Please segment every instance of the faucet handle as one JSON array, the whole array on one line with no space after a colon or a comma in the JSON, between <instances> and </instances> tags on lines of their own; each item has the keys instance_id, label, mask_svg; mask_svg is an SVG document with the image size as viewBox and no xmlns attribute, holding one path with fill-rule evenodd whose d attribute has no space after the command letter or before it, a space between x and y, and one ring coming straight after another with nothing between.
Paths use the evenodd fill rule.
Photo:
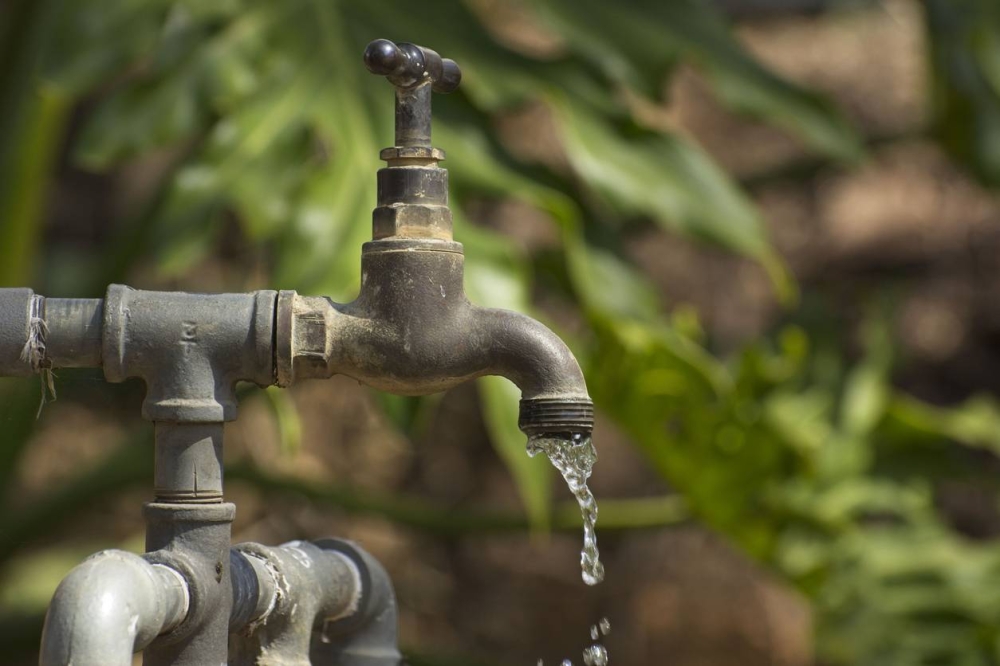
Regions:
<instances>
[{"instance_id":1,"label":"faucet handle","mask_svg":"<svg viewBox=\"0 0 1000 666\"><path fill-rule=\"evenodd\" d=\"M398 89L413 89L429 81L434 92L443 93L453 92L458 86L461 80L461 70L455 61L442 57L433 50L410 43L395 43L386 39L376 39L368 44L364 53L364 61L367 68L373 74L384 76Z\"/></svg>"},{"instance_id":2,"label":"faucet handle","mask_svg":"<svg viewBox=\"0 0 1000 666\"><path fill-rule=\"evenodd\" d=\"M367 69L377 75L385 76L395 87L396 106L395 111L395 148L416 149L412 156L435 160L443 159L443 153L435 152L431 145L431 102L432 92L449 93L457 88L461 79L461 71L454 61L442 58L437 52L411 43L395 43L382 38L369 43L365 50L364 59Z\"/></svg>"}]
</instances>

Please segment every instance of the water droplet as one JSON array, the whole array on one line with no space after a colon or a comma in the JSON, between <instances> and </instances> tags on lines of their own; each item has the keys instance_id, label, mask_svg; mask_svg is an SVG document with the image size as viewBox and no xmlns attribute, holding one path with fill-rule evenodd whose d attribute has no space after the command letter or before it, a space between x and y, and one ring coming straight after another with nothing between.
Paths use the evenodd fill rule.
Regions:
<instances>
[{"instance_id":1,"label":"water droplet","mask_svg":"<svg viewBox=\"0 0 1000 666\"><path fill-rule=\"evenodd\" d=\"M600 620L598 624L601 632L605 636L609 634L611 630L611 626L609 620L605 617Z\"/></svg>"},{"instance_id":2,"label":"water droplet","mask_svg":"<svg viewBox=\"0 0 1000 666\"><path fill-rule=\"evenodd\" d=\"M606 649L602 645L596 644L585 649L583 653L583 659L586 666L608 666L608 654Z\"/></svg>"},{"instance_id":3,"label":"water droplet","mask_svg":"<svg viewBox=\"0 0 1000 666\"><path fill-rule=\"evenodd\" d=\"M587 585L595 585L604 579L604 567L599 558L595 527L598 511L596 500L586 484L591 475L593 466L597 459L596 451L590 438L579 434L575 434L569 437L554 435L534 435L530 437L527 447L529 455L534 456L543 452L561 474L580 505L583 518L584 537L581 558L582 578Z\"/></svg>"},{"instance_id":4,"label":"water droplet","mask_svg":"<svg viewBox=\"0 0 1000 666\"><path fill-rule=\"evenodd\" d=\"M600 636L597 625L592 625L590 629L590 635L592 640L597 640Z\"/></svg>"}]
</instances>

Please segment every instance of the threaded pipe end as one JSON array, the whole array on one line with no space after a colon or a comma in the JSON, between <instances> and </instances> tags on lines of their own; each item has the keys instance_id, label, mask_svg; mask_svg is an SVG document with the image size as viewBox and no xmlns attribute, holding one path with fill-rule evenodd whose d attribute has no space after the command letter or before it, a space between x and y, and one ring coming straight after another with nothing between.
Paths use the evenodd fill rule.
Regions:
<instances>
[{"instance_id":1,"label":"threaded pipe end","mask_svg":"<svg viewBox=\"0 0 1000 666\"><path fill-rule=\"evenodd\" d=\"M519 428L527 434L568 433L591 434L594 423L594 412L592 400L586 398L536 398L520 400Z\"/></svg>"}]
</instances>

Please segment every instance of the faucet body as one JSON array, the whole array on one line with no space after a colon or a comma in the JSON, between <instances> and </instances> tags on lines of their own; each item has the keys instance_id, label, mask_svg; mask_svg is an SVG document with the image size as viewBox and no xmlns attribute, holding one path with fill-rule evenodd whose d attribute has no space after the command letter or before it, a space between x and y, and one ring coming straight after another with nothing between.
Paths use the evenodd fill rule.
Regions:
<instances>
[{"instance_id":1,"label":"faucet body","mask_svg":"<svg viewBox=\"0 0 1000 666\"><path fill-rule=\"evenodd\" d=\"M405 239L367 242L363 250L361 292L355 301L341 305L322 297L304 297L288 291L279 294L278 349L291 355L279 358L277 383L284 386L298 379L345 374L377 389L403 395L420 395L443 391L481 375L505 376L521 389L523 400L555 400L589 402L581 368L564 342L541 323L517 312L479 307L468 302L463 285L464 257L459 243L439 239Z\"/></svg>"},{"instance_id":2,"label":"faucet body","mask_svg":"<svg viewBox=\"0 0 1000 666\"><path fill-rule=\"evenodd\" d=\"M48 611L41 655L41 666L127 666L134 651L142 650L146 666L291 665L398 666L402 661L396 645L396 604L388 574L358 546L342 541L294 542L274 549L251 543L231 548L231 526L236 506L223 500L223 423L237 419L236 382L287 386L300 379L347 375L377 389L403 395L427 395L486 374L505 376L522 390L520 428L527 433L590 433L594 412L579 365L567 346L545 326L522 314L472 305L463 291L463 246L453 240L444 152L430 146L430 93L453 91L461 77L457 66L427 48L378 40L365 51L366 66L396 86L396 145L381 152L387 166L378 172L378 203L373 213L372 240L362 248L362 285L358 297L348 305L290 291L260 291L248 294L196 294L142 291L111 284L104 299L52 299L25 289L0 289L0 376L28 376L63 367L101 367L108 382L139 378L147 385L142 415L155 424L154 500L144 505L147 525L146 553L142 557L108 550L84 562L63 581Z\"/></svg>"}]
</instances>

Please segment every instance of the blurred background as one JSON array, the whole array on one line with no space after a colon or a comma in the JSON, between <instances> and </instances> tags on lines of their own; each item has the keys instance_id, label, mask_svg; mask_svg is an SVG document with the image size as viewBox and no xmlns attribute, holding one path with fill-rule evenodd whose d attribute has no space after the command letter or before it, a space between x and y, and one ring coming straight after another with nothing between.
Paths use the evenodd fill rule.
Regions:
<instances>
[{"instance_id":1,"label":"blurred background","mask_svg":"<svg viewBox=\"0 0 1000 666\"><path fill-rule=\"evenodd\" d=\"M0 286L29 286L48 296L100 297L110 281L143 288L221 291L288 289L350 301L359 285L360 244L369 237L379 149L392 144L392 90L360 63L364 44L377 37L421 43L459 62L465 75L460 92L435 98L434 145L447 150L458 239L467 246L467 288L474 302L531 312L566 338L582 361L598 409L596 490L607 581L589 589L579 579L579 512L544 460L528 459L516 422L518 391L502 380L484 379L441 396L395 399L341 378L278 390L244 389L240 419L226 427L227 495L239 505L233 540L269 543L336 535L358 540L386 564L398 588L403 646L415 666L494 666L578 659L593 623L608 616L611 663L624 665L1000 664L1000 407L1000 203L990 188L1000 185L1000 5L993 0L591 0L367 2L324 0L6 0L0 11ZM151 428L139 418L142 384L107 385L98 372L57 371L54 401L36 379L0 383L0 653L5 664L33 664L45 607L60 578L86 555L106 547L142 549L141 503L151 496Z\"/></svg>"}]
</instances>

